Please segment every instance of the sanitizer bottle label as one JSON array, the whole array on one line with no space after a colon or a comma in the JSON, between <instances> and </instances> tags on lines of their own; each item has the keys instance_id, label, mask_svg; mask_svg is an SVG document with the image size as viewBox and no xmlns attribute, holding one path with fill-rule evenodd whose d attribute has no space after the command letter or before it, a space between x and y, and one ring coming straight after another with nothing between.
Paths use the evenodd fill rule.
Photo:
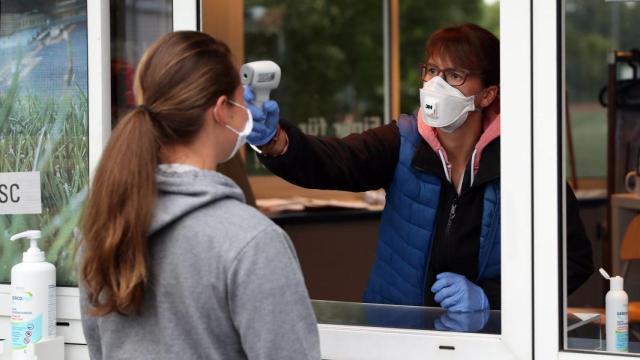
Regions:
<instances>
[{"instance_id":1,"label":"sanitizer bottle label","mask_svg":"<svg viewBox=\"0 0 640 360\"><path fill-rule=\"evenodd\" d=\"M36 343L42 339L43 319L42 313L34 317L32 310L33 295L28 291L17 291L13 293L11 301L12 308L11 319L11 326L12 330L11 339L13 349L18 350L26 348L31 343Z\"/></svg>"},{"instance_id":2,"label":"sanitizer bottle label","mask_svg":"<svg viewBox=\"0 0 640 360\"><path fill-rule=\"evenodd\" d=\"M615 335L616 347L616 351L624 352L628 352L628 312L616 312L616 330Z\"/></svg>"}]
</instances>

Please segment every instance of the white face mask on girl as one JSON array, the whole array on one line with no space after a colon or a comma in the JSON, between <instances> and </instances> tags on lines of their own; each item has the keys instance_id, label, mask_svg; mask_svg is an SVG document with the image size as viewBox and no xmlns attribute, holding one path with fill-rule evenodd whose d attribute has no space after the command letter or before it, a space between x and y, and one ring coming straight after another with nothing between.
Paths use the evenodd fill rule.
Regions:
<instances>
[{"instance_id":1,"label":"white face mask on girl","mask_svg":"<svg viewBox=\"0 0 640 360\"><path fill-rule=\"evenodd\" d=\"M247 120L244 127L241 131L237 131L227 124L224 125L233 132L238 135L236 141L235 145L230 154L223 162L229 161L246 142L246 138L251 132L253 128L253 118L251 112L246 107L235 102L231 100L229 100L230 103L243 109L247 112Z\"/></svg>"},{"instance_id":2,"label":"white face mask on girl","mask_svg":"<svg viewBox=\"0 0 640 360\"><path fill-rule=\"evenodd\" d=\"M423 113L423 121L428 125L434 128L439 128L448 133L453 132L465 122L470 111L476 111L474 102L475 95L467 97L459 90L449 84L441 76L436 76L430 80L425 82L420 90L420 98L421 110Z\"/></svg>"}]
</instances>

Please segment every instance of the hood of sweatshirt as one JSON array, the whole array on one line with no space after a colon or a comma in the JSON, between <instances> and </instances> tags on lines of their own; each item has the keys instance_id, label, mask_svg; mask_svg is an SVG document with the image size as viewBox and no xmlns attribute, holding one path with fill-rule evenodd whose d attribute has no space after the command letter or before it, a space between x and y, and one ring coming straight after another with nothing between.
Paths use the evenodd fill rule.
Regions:
<instances>
[{"instance_id":1,"label":"hood of sweatshirt","mask_svg":"<svg viewBox=\"0 0 640 360\"><path fill-rule=\"evenodd\" d=\"M192 212L216 202L230 199L245 202L244 192L230 178L215 171L200 170L195 168L185 171L168 171L158 168L156 172L156 181L158 193L156 201L153 219L150 229L150 235L157 233L174 222Z\"/></svg>"}]
</instances>

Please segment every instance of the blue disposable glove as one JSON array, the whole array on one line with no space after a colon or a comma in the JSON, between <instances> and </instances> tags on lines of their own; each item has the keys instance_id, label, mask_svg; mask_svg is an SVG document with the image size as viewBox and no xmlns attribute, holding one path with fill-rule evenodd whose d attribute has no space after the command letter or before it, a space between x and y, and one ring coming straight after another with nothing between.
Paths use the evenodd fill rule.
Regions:
<instances>
[{"instance_id":1,"label":"blue disposable glove","mask_svg":"<svg viewBox=\"0 0 640 360\"><path fill-rule=\"evenodd\" d=\"M434 300L443 308L453 312L466 312L484 310L489 309L489 302L482 288L469 281L465 276L449 272L444 272L436 275L436 281L430 290L435 293Z\"/></svg>"},{"instance_id":2,"label":"blue disposable glove","mask_svg":"<svg viewBox=\"0 0 640 360\"><path fill-rule=\"evenodd\" d=\"M255 95L252 89L248 86L244 86L243 97L253 118L253 128L251 132L247 137L247 143L258 146L264 145L270 141L276 133L279 120L279 107L276 101L270 100L264 102L262 109L258 108L253 102Z\"/></svg>"},{"instance_id":3,"label":"blue disposable glove","mask_svg":"<svg viewBox=\"0 0 640 360\"><path fill-rule=\"evenodd\" d=\"M447 311L434 321L434 326L436 330L467 332L477 332L483 329L487 323L489 318L489 310L481 310L483 311L465 312L451 312Z\"/></svg>"}]
</instances>

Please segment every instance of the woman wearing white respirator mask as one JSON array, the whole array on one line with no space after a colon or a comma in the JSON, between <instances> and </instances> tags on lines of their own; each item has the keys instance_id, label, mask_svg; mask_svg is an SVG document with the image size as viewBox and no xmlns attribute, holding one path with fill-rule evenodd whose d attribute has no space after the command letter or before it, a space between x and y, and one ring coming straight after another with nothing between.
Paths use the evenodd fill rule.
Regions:
<instances>
[{"instance_id":1,"label":"woman wearing white respirator mask","mask_svg":"<svg viewBox=\"0 0 640 360\"><path fill-rule=\"evenodd\" d=\"M265 216L246 204L241 189L230 179L216 171L218 165L232 157L242 146L252 127L252 116L243 103L239 76L227 45L203 33L180 30L163 36L146 51L136 72L134 91L138 107L119 121L102 155L81 220L82 235L79 272L83 330L92 359L130 358L141 359L320 359L317 325L293 248L286 234Z\"/></svg>"},{"instance_id":2,"label":"woman wearing white respirator mask","mask_svg":"<svg viewBox=\"0 0 640 360\"><path fill-rule=\"evenodd\" d=\"M500 168L499 41L493 34L473 23L436 30L427 43L420 88L415 91L421 107L412 115L401 115L396 122L340 139L305 135L291 123L279 119L278 104L268 100L260 110L252 104L253 94L245 88L245 100L253 114L256 130L247 138L250 143L263 144L260 160L274 173L297 185L313 188L359 191L386 189L386 204L381 219L376 257L364 296L364 302L409 305L441 306L451 311L480 311L500 308ZM580 220L574 195L568 190L568 275L569 293L578 288L592 273L591 247ZM265 134L274 134L272 139L260 138Z\"/></svg>"}]
</instances>

